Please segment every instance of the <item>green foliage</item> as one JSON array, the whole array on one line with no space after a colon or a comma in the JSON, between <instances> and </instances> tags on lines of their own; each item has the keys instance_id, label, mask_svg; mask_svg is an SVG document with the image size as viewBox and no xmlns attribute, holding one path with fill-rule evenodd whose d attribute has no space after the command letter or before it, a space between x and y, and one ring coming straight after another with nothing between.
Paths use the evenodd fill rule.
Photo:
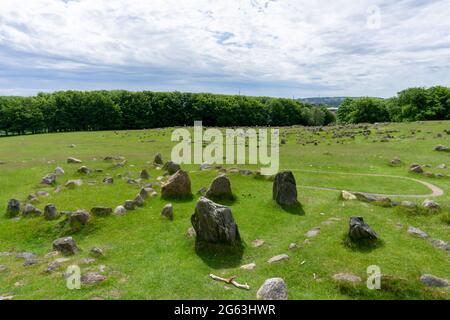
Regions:
<instances>
[{"instance_id":1,"label":"green foliage","mask_svg":"<svg viewBox=\"0 0 450 320\"><path fill-rule=\"evenodd\" d=\"M43 132L85 131L153 128L192 125L195 120L202 120L205 126L270 126L309 125L321 126L335 122L335 116L324 107L307 105L295 100L275 98L209 94L205 93L155 92L146 91L140 92L130 92L122 90L112 91L61 91L50 94L40 93L34 97L0 97L0 132L7 134L21 134Z\"/></svg>"},{"instance_id":2,"label":"green foliage","mask_svg":"<svg viewBox=\"0 0 450 320\"><path fill-rule=\"evenodd\" d=\"M364 97L362 98L348 98L343 102L338 110L337 115L339 122L344 123L354 123L369 122L369 123L390 121L394 122L428 120L446 120L450 119L450 88L441 86L437 86L429 88L410 88L399 92L397 96L389 99L381 99Z\"/></svg>"}]
</instances>

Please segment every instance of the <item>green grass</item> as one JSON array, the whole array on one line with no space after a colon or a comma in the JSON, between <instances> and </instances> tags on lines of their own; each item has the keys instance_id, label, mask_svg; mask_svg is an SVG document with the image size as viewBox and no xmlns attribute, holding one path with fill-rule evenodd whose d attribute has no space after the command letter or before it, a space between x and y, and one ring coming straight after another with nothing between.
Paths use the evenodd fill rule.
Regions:
<instances>
[{"instance_id":1,"label":"green grass","mask_svg":"<svg viewBox=\"0 0 450 320\"><path fill-rule=\"evenodd\" d=\"M299 198L304 211L303 215L288 213L271 201L272 183L236 174L229 175L237 200L230 205L246 245L241 258L224 254L199 255L195 252L194 240L186 236L197 197L191 200L173 202L175 218L172 222L162 219L159 214L167 201L157 198L148 200L146 206L121 217L93 218L88 227L72 235L83 250L64 265L77 264L88 255L92 246L104 247L107 254L92 265L81 265L83 273L106 265L107 282L77 290L68 290L62 277L63 270L50 274L43 273L47 259L42 257L51 251L51 242L63 234L58 221L47 222L42 218L8 220L0 209L0 251L30 251L38 254L43 263L29 267L22 266L23 261L0 255L0 264L7 266L9 270L0 274L0 295L12 295L19 299L255 299L258 287L269 277L283 277L287 283L290 299L450 299L449 289L426 289L418 280L421 274L428 273L450 279L449 254L431 246L429 241L411 237L406 231L408 225L416 226L430 234L432 238L450 241L448 220L450 203L450 178L429 178L408 173L410 163L430 164L429 172L450 174L450 169L435 169L441 162L450 165L450 154L434 152L433 147L438 144L450 144L448 136L433 138L450 127L450 122L428 122L380 126L380 130L399 130L394 136L408 136L385 143L371 141L378 138L372 125L373 134L367 139L359 135L354 139L332 139L332 130L316 134L302 127L281 129L288 142L280 148L281 168L293 168L299 187ZM61 210L89 209L94 206L116 206L133 197L139 189L116 177L114 185L102 185L103 176L130 173L135 179L142 168L148 169L154 182L161 173L149 164L157 152L161 152L167 161L173 144L170 140L171 129L141 131L68 133L0 138L0 189L0 203L5 209L8 199L15 197L22 199L39 190L49 190L51 195L37 205L41 210L48 203L53 203ZM416 214L396 208L384 208L360 202L342 202L335 191L305 188L300 186L318 187L401 195L431 193L424 185L406 179L362 176L351 174L378 174L420 179L435 184L446 192L437 200L444 208L434 214ZM51 189L39 186L40 178L60 165L67 173L59 182L81 177L76 173L77 166L64 163L68 156L80 157L89 168L102 168L105 172L92 174L86 179L98 181L95 185L86 184L76 189L54 194ZM365 220L381 237L382 244L369 250L347 247L344 240L349 217L354 215L363 216ZM376 264L380 266L383 274L390 276L379 291L368 290L365 285L347 286L335 283L331 275L341 272L355 273L366 279L366 267ZM193 194L202 187L207 187L217 172L211 172L190 172ZM212 280L207 276L211 273L225 277L236 275L239 282L250 284L251 290L245 291ZM115 169L101 159L108 155L122 155L128 159L127 167ZM308 246L303 244L307 230L319 226L322 231ZM270 257L287 252L291 260L271 265L266 262ZM397 155L405 164L394 168L387 163ZM240 270L239 265L255 262L258 266L252 271ZM261 249L250 246L253 239L263 239L267 242ZM314 139L320 141L318 146L295 143ZM297 251L288 251L288 245L294 241L300 246ZM333 225L321 224L331 217L340 218ZM414 136L409 133L413 127L422 131ZM420 204L424 198L407 198ZM198 171L198 165L183 168ZM67 147L73 143L77 148Z\"/></svg>"}]
</instances>

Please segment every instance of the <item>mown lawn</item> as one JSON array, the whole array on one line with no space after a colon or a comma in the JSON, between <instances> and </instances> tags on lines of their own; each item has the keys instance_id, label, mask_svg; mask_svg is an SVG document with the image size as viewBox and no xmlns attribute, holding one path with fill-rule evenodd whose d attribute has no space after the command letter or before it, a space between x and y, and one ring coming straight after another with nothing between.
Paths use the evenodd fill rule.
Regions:
<instances>
[{"instance_id":1,"label":"mown lawn","mask_svg":"<svg viewBox=\"0 0 450 320\"><path fill-rule=\"evenodd\" d=\"M293 214L285 211L271 201L272 182L236 174L229 174L237 200L230 205L246 245L242 257L217 255L198 255L194 249L194 239L186 237L197 196L190 201L173 201L175 218L172 222L162 219L159 213L167 201L157 198L148 200L146 206L121 217L93 218L88 226L72 236L83 250L63 265L79 264L93 246L103 247L107 254L91 265L81 265L82 271L97 270L103 264L108 280L100 284L84 287L80 290L68 290L62 275L63 270L49 274L43 272L51 259L43 256L51 251L51 242L63 234L58 221L47 222L42 218L23 218L17 221L7 219L4 214L8 200L15 197L24 200L30 193L48 189L50 197L42 199L37 206L41 209L48 203L54 203L59 210L89 209L94 206L116 206L133 197L140 190L115 175L129 173L135 179L142 168L148 169L152 177L150 183L163 173L150 166L154 156L159 151L167 161L174 143L170 142L171 129L134 131L66 133L0 138L0 219L0 251L25 251L37 253L42 263L24 268L22 260L0 255L0 263L9 269L0 273L0 296L11 295L18 299L254 299L258 288L269 277L283 277L287 283L290 299L450 299L449 289L427 289L419 280L420 275L427 273L450 279L449 253L433 247L430 241L412 237L406 230L410 224L425 231L434 239L450 240L450 226L441 218L450 212L450 178L431 178L407 172L411 163L428 164L426 171L450 175L450 169L436 169L437 165L444 163L450 166L450 154L432 151L436 144L450 145L449 136L442 131L450 128L450 122L428 122L379 126L380 131L395 130L391 142L380 142L374 126L370 127L372 133L367 139L358 133L355 138L332 138L331 130L316 133L301 127L281 129L287 143L280 148L281 169L294 169L304 214ZM432 192L424 186L410 180L384 177L352 176L351 174L379 174L421 179L444 189L445 195L436 199L443 208L439 213L414 215L398 208L384 208L360 202L344 202L339 199L339 192L308 188L317 187L400 195L427 194ZM355 215L362 216L381 237L381 246L370 250L350 249L343 244L349 217ZM382 290L370 291L363 284L353 287L339 285L332 280L333 273L350 272L367 279L366 269L370 265L379 265L382 273L400 279ZM53 189L39 186L40 179L57 165L63 167L67 173L57 181L62 184L69 179L83 178L87 183L76 189L53 193ZM193 192L208 186L217 171L198 172L198 165L184 166L190 172ZM210 273L225 277L236 275L239 281L250 285L251 290L245 291L211 280ZM82 177L75 172L79 165L65 164L68 156L83 159L83 164L93 169L101 168L104 172ZM124 168L111 168L111 164L101 160L108 155L122 155L129 161ZM304 244L305 233L313 227L321 227L319 235L311 240L311 244ZM271 265L266 262L271 256L288 253L290 260ZM104 185L101 181L108 173L116 178L114 185ZM405 164L393 168L388 161L398 156ZM241 270L239 266L253 262L258 266L252 271ZM265 246L252 248L251 240L265 239ZM289 252L288 245L295 242L300 248ZM322 224L331 217L341 219L331 224ZM420 204L424 198L407 198ZM305 143L317 139L318 145ZM411 128L421 131L411 135Z\"/></svg>"}]
</instances>

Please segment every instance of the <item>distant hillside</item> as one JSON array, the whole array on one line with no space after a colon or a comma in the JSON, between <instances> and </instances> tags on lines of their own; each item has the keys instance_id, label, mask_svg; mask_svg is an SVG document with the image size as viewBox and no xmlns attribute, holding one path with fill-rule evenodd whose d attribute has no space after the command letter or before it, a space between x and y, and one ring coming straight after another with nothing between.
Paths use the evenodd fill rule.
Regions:
<instances>
[{"instance_id":1,"label":"distant hillside","mask_svg":"<svg viewBox=\"0 0 450 320\"><path fill-rule=\"evenodd\" d=\"M307 98L299 99L300 101L316 105L327 105L330 107L337 107L347 98L345 97L314 97L310 98Z\"/></svg>"}]
</instances>

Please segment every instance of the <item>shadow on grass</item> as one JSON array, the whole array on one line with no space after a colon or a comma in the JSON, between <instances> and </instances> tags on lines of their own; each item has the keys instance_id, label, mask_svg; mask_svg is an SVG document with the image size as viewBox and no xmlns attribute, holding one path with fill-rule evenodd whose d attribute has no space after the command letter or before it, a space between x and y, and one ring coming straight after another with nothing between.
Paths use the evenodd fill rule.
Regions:
<instances>
[{"instance_id":1,"label":"shadow on grass","mask_svg":"<svg viewBox=\"0 0 450 320\"><path fill-rule=\"evenodd\" d=\"M290 213L290 214L299 215L305 215L305 212L302 205L299 203L295 204L297 205L289 206L280 206L284 211Z\"/></svg>"},{"instance_id":2,"label":"shadow on grass","mask_svg":"<svg viewBox=\"0 0 450 320\"><path fill-rule=\"evenodd\" d=\"M161 199L175 203L185 203L190 202L195 199L193 194L190 194L190 195L182 197L167 197L161 196Z\"/></svg>"},{"instance_id":3,"label":"shadow on grass","mask_svg":"<svg viewBox=\"0 0 450 320\"><path fill-rule=\"evenodd\" d=\"M343 237L343 239L342 244L348 249L355 252L368 253L378 248L384 247L384 241L380 239L374 240L363 240L355 241L351 240L347 233Z\"/></svg>"},{"instance_id":4,"label":"shadow on grass","mask_svg":"<svg viewBox=\"0 0 450 320\"><path fill-rule=\"evenodd\" d=\"M364 282L356 284L345 282L339 282L335 281L335 285L342 294L354 299L374 300L378 299L401 300L446 300L447 298L445 293L425 287L417 281L413 281L390 275L382 275L380 282L381 286L379 290L372 290L368 289L366 283Z\"/></svg>"},{"instance_id":5,"label":"shadow on grass","mask_svg":"<svg viewBox=\"0 0 450 320\"><path fill-rule=\"evenodd\" d=\"M236 246L232 246L220 244L209 244L201 242L196 242L195 247L195 251L198 256L211 268L215 269L228 268L233 268L239 266L241 263L245 247L245 245L243 244Z\"/></svg>"},{"instance_id":6,"label":"shadow on grass","mask_svg":"<svg viewBox=\"0 0 450 320\"><path fill-rule=\"evenodd\" d=\"M237 201L237 197L234 195L231 197L211 197L207 198L215 202L216 203L226 206L231 206Z\"/></svg>"}]
</instances>

